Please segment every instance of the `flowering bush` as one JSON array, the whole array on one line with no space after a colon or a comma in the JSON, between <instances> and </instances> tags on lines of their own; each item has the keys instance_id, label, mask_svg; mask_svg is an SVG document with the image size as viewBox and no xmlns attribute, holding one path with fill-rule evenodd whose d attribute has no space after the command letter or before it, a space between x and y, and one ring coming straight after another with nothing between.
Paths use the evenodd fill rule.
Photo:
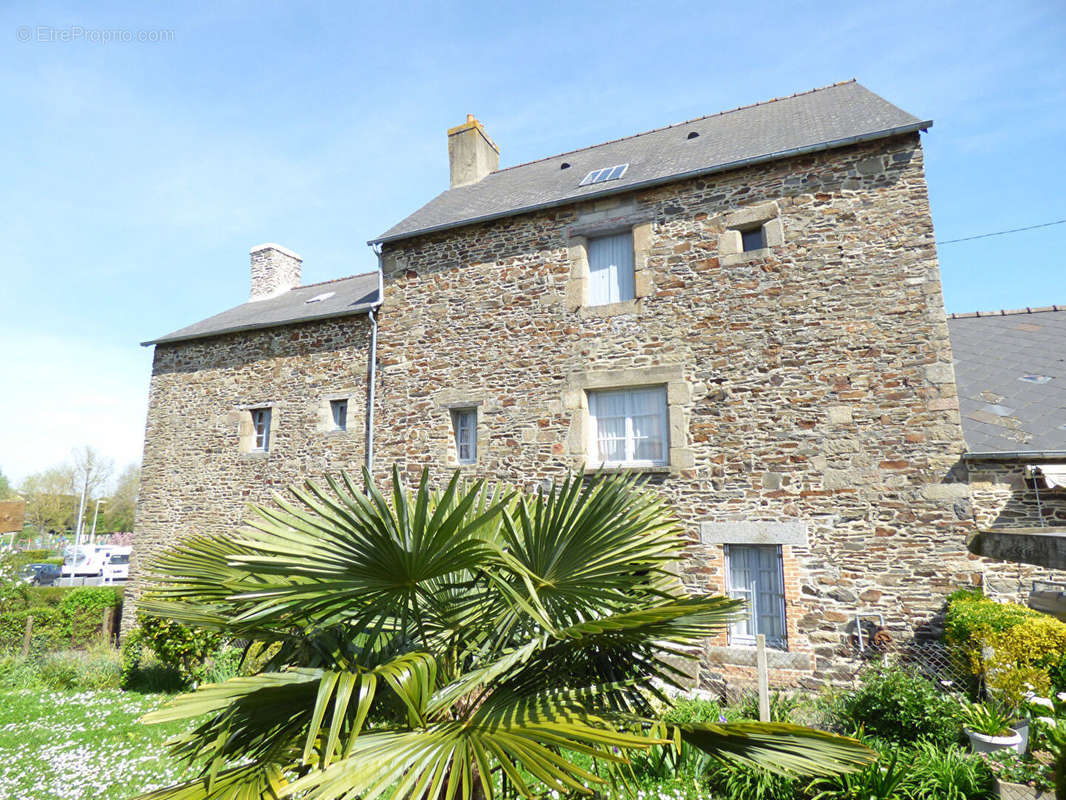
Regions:
<instances>
[{"instance_id":1,"label":"flowering bush","mask_svg":"<svg viewBox=\"0 0 1066 800\"><path fill-rule=\"evenodd\" d=\"M1027 691L1045 693L1066 688L1066 622L1017 604L994 602L973 591L955 593L950 597L945 622L946 638L954 653L975 678L983 679L989 688L998 690L1008 702L1018 705Z\"/></svg>"}]
</instances>

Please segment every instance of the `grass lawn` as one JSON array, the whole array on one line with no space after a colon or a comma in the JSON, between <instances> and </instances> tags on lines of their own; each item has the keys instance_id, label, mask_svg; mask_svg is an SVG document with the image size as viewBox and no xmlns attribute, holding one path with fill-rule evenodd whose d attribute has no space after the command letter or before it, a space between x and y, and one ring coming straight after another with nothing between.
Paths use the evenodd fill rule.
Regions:
<instances>
[{"instance_id":1,"label":"grass lawn","mask_svg":"<svg viewBox=\"0 0 1066 800\"><path fill-rule=\"evenodd\" d=\"M146 695L110 690L79 692L18 690L0 692L0 798L7 800L124 800L146 790L178 781L178 770L168 764L162 743L183 728L182 722L165 725L140 725L137 718L164 703L167 695Z\"/></svg>"}]
</instances>

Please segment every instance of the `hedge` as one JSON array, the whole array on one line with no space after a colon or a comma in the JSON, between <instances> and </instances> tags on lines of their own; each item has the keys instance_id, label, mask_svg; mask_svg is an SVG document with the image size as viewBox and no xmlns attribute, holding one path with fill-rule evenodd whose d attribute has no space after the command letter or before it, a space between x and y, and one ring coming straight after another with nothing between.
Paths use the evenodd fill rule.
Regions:
<instances>
[{"instance_id":1,"label":"hedge","mask_svg":"<svg viewBox=\"0 0 1066 800\"><path fill-rule=\"evenodd\" d=\"M1041 693L1066 690L1066 624L1054 617L1017 604L994 602L976 591L956 592L950 597L945 622L945 636L954 653L967 667L971 674L991 687L1002 691L1011 700L1017 702L1026 691Z\"/></svg>"},{"instance_id":2,"label":"hedge","mask_svg":"<svg viewBox=\"0 0 1066 800\"><path fill-rule=\"evenodd\" d=\"M123 592L113 587L32 587L26 593L25 605L4 609L0 616L0 651L10 651L22 648L27 616L34 616L33 648L49 650L59 647L83 646L98 638L103 622L103 609L121 606Z\"/></svg>"}]
</instances>

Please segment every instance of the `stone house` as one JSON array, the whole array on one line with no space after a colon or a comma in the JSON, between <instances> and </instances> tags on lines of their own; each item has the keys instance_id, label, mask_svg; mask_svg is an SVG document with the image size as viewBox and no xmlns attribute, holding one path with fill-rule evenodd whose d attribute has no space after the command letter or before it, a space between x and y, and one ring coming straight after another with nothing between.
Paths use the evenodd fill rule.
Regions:
<instances>
[{"instance_id":1,"label":"stone house","mask_svg":"<svg viewBox=\"0 0 1066 800\"><path fill-rule=\"evenodd\" d=\"M859 614L876 615L900 641L928 625L953 587L997 576L1001 590L1014 594L1024 581L1019 569L976 558L965 547L975 528L953 365L924 176L920 133L931 126L852 81L675 125L501 170L497 146L475 118L447 132L452 186L371 243L379 255L379 273L300 287L300 257L276 244L251 251L252 300L148 344L155 345L133 574L157 548L193 532L230 530L239 524L245 505L300 479L370 463L382 481L395 463L412 479L427 465L442 480L453 470L533 488L573 470L638 472L675 507L692 540L678 573L692 588L748 598L749 617L705 647L701 682L750 668L754 635L766 634L776 682L836 679Z\"/></svg>"}]
</instances>

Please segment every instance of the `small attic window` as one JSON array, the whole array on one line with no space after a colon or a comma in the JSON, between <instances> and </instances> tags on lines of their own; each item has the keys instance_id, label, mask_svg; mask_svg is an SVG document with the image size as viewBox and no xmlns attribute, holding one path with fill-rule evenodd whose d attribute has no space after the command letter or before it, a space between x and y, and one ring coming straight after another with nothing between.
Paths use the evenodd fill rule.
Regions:
<instances>
[{"instance_id":1,"label":"small attic window","mask_svg":"<svg viewBox=\"0 0 1066 800\"><path fill-rule=\"evenodd\" d=\"M690 140L699 137L699 132L695 131L690 131L687 136L686 139Z\"/></svg>"},{"instance_id":2,"label":"small attic window","mask_svg":"<svg viewBox=\"0 0 1066 800\"><path fill-rule=\"evenodd\" d=\"M570 168L571 165L567 162L563 162L560 166L560 169L563 170Z\"/></svg>"},{"instance_id":3,"label":"small attic window","mask_svg":"<svg viewBox=\"0 0 1066 800\"><path fill-rule=\"evenodd\" d=\"M332 291L319 294L305 301L306 304L310 304L314 303L321 302L330 298L336 294Z\"/></svg>"},{"instance_id":4,"label":"small attic window","mask_svg":"<svg viewBox=\"0 0 1066 800\"><path fill-rule=\"evenodd\" d=\"M1019 377L1019 380L1036 384L1047 384L1052 378L1049 376L1028 374Z\"/></svg>"},{"instance_id":5,"label":"small attic window","mask_svg":"<svg viewBox=\"0 0 1066 800\"><path fill-rule=\"evenodd\" d=\"M589 172L579 185L583 186L595 184L618 179L624 175L628 168L629 164L624 164L603 168Z\"/></svg>"}]
</instances>

